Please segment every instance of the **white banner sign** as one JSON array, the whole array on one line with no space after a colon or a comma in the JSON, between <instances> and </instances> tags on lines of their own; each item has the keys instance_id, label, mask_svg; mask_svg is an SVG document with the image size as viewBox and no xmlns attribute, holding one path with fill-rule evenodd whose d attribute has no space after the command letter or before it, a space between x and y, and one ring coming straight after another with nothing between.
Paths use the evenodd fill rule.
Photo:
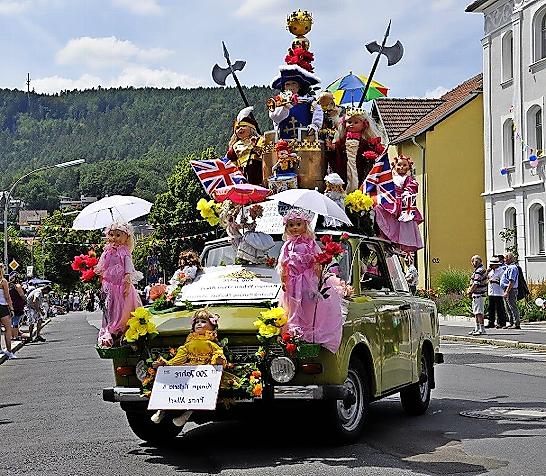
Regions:
<instances>
[{"instance_id":1,"label":"white banner sign","mask_svg":"<svg viewBox=\"0 0 546 476\"><path fill-rule=\"evenodd\" d=\"M215 410L222 372L222 366L203 365L195 366L162 366L158 368L153 387L148 407L149 410Z\"/></svg>"},{"instance_id":2,"label":"white banner sign","mask_svg":"<svg viewBox=\"0 0 546 476\"><path fill-rule=\"evenodd\" d=\"M256 220L256 231L272 235L283 234L285 229L285 226L283 222L283 216L279 211L279 205L281 208L283 213L285 213L293 207L285 204L278 205L280 203L276 201L270 200L260 203L263 209L263 215ZM311 227L314 231L317 221L318 215L314 214L314 217L311 223Z\"/></svg>"}]
</instances>

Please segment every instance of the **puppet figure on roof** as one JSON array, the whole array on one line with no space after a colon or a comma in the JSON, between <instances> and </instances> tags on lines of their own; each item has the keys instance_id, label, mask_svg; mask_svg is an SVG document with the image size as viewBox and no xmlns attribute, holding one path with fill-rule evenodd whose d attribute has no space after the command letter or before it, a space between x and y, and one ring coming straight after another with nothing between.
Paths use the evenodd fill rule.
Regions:
<instances>
[{"instance_id":1,"label":"puppet figure on roof","mask_svg":"<svg viewBox=\"0 0 546 476\"><path fill-rule=\"evenodd\" d=\"M324 181L326 186L324 195L333 200L344 212L345 208L345 200L346 194L344 188L344 182L337 173L331 173L324 177ZM328 217L324 217L324 226L328 228L335 228L343 226L342 222L333 218Z\"/></svg>"},{"instance_id":2,"label":"puppet figure on roof","mask_svg":"<svg viewBox=\"0 0 546 476\"><path fill-rule=\"evenodd\" d=\"M320 105L312 108L314 97L311 93L311 87L320 83L320 78L314 75L312 63L314 56L309 50L309 40L303 35L311 30L312 18L310 13L299 10L290 14L287 19L287 29L296 36L285 58L285 64L279 68L279 75L273 79L271 86L282 93L268 102L269 114L279 138L284 139L298 139L298 129L303 128L314 138L318 138L318 132L322 126L323 118L323 113Z\"/></svg>"},{"instance_id":3,"label":"puppet figure on roof","mask_svg":"<svg viewBox=\"0 0 546 476\"><path fill-rule=\"evenodd\" d=\"M328 163L332 171L338 174L347 183L346 192L350 193L359 188L372 168L376 159L383 153L385 149L381 142L380 134L373 121L364 109L358 108L348 108L340 123L338 139L331 145L327 155Z\"/></svg>"},{"instance_id":4,"label":"puppet figure on roof","mask_svg":"<svg viewBox=\"0 0 546 476\"><path fill-rule=\"evenodd\" d=\"M262 140L257 131L257 123L252 114L253 107L249 106L240 111L234 123L233 130L233 134L229 142L228 150L226 156L239 167L247 179L249 183L257 185L262 185L262 163L261 159L262 145Z\"/></svg>"},{"instance_id":5,"label":"puppet figure on roof","mask_svg":"<svg viewBox=\"0 0 546 476\"><path fill-rule=\"evenodd\" d=\"M316 103L323 109L323 123L321 128L319 131L319 139L323 141L330 148L336 136L340 121L340 108L335 103L334 97L332 93L328 91L322 91L318 96Z\"/></svg>"},{"instance_id":6,"label":"puppet figure on roof","mask_svg":"<svg viewBox=\"0 0 546 476\"><path fill-rule=\"evenodd\" d=\"M385 207L380 204L375 207L375 219L382 235L398 245L401 250L410 253L423 248L423 244L418 225L423 222L423 218L416 205L418 190L418 183L411 173L413 165L412 160L408 157L401 155L394 159L393 170L393 181L395 185L396 197L396 202L394 208L390 207Z\"/></svg>"}]
</instances>

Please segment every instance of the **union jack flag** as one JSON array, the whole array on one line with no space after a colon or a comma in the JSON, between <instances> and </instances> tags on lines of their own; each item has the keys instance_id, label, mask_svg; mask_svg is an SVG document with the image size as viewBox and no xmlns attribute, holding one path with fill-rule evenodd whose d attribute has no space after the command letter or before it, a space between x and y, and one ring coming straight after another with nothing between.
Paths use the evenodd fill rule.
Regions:
<instances>
[{"instance_id":1,"label":"union jack flag","mask_svg":"<svg viewBox=\"0 0 546 476\"><path fill-rule=\"evenodd\" d=\"M230 185L247 183L246 178L237 166L226 157L218 159L191 161L190 164L204 188L209 195L217 188L225 187Z\"/></svg>"},{"instance_id":2,"label":"union jack flag","mask_svg":"<svg viewBox=\"0 0 546 476\"><path fill-rule=\"evenodd\" d=\"M385 209L391 213L396 213L396 192L395 185L393 181L392 172L387 153L376 159L375 163L366 178L361 188L365 188L365 192L371 196L376 205L380 205Z\"/></svg>"}]
</instances>

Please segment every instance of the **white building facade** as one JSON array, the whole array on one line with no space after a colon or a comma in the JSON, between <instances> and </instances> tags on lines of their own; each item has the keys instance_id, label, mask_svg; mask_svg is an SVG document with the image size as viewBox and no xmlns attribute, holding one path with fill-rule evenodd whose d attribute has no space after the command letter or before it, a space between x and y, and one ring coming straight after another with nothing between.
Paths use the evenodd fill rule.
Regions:
<instances>
[{"instance_id":1,"label":"white building facade","mask_svg":"<svg viewBox=\"0 0 546 476\"><path fill-rule=\"evenodd\" d=\"M517 248L520 263L529 281L536 282L546 279L545 221L546 203L545 175L546 155L545 151L546 135L544 124L546 88L546 0L478 0L467 7L466 12L479 12L484 14L483 62L485 171L485 184L483 196L485 200L486 242L488 257L497 254L503 254L508 247L513 246ZM500 233L507 229L515 229L515 238L507 243L501 238Z\"/></svg>"}]
</instances>

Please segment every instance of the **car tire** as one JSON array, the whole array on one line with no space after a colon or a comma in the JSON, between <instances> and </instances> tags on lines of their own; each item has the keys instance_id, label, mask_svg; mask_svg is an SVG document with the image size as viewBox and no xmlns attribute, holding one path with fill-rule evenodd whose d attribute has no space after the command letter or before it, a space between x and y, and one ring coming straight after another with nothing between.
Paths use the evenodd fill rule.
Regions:
<instances>
[{"instance_id":1,"label":"car tire","mask_svg":"<svg viewBox=\"0 0 546 476\"><path fill-rule=\"evenodd\" d=\"M401 401L403 409L408 415L415 416L421 415L425 413L429 406L431 393L432 375L433 369L431 359L429 352L423 349L421 353L420 364L420 373L419 382L413 384L400 392Z\"/></svg>"},{"instance_id":2,"label":"car tire","mask_svg":"<svg viewBox=\"0 0 546 476\"><path fill-rule=\"evenodd\" d=\"M341 442L349 442L355 440L361 432L365 424L367 418L370 399L370 390L368 374L364 365L360 359L353 357L350 362L347 378L344 383L354 396L354 402L349 399L341 400L335 400L327 402L328 408L328 429L335 440Z\"/></svg>"},{"instance_id":3,"label":"car tire","mask_svg":"<svg viewBox=\"0 0 546 476\"><path fill-rule=\"evenodd\" d=\"M168 414L159 424L152 422L150 418L154 412L138 412L126 411L126 416L130 427L134 434L141 439L155 446L165 446L171 443L181 431L183 427L179 427L173 424L171 419Z\"/></svg>"}]
</instances>

